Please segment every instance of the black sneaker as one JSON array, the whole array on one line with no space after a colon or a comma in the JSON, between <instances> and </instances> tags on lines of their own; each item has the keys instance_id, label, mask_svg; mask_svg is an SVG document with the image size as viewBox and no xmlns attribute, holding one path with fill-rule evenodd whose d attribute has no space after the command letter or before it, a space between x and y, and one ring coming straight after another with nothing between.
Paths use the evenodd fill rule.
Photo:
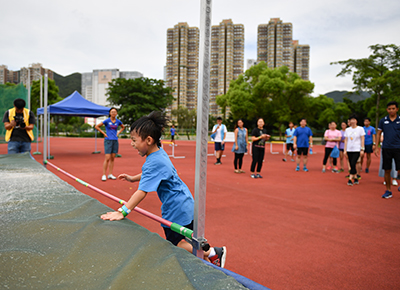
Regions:
<instances>
[{"instance_id":1,"label":"black sneaker","mask_svg":"<svg viewBox=\"0 0 400 290\"><path fill-rule=\"evenodd\" d=\"M347 185L349 186L353 186L353 182L349 179Z\"/></svg>"},{"instance_id":2,"label":"black sneaker","mask_svg":"<svg viewBox=\"0 0 400 290\"><path fill-rule=\"evenodd\" d=\"M218 161L215 163L213 164L215 165L221 165L222 163Z\"/></svg>"},{"instance_id":3,"label":"black sneaker","mask_svg":"<svg viewBox=\"0 0 400 290\"><path fill-rule=\"evenodd\" d=\"M354 179L354 185L358 185L359 183L358 179Z\"/></svg>"},{"instance_id":4,"label":"black sneaker","mask_svg":"<svg viewBox=\"0 0 400 290\"><path fill-rule=\"evenodd\" d=\"M256 174L256 177L259 178L263 178L260 174Z\"/></svg>"},{"instance_id":5,"label":"black sneaker","mask_svg":"<svg viewBox=\"0 0 400 290\"><path fill-rule=\"evenodd\" d=\"M251 178L258 178L258 176L254 174L251 174Z\"/></svg>"},{"instance_id":6,"label":"black sneaker","mask_svg":"<svg viewBox=\"0 0 400 290\"><path fill-rule=\"evenodd\" d=\"M357 179L360 180L361 180L361 176L359 175L357 175Z\"/></svg>"},{"instance_id":7,"label":"black sneaker","mask_svg":"<svg viewBox=\"0 0 400 290\"><path fill-rule=\"evenodd\" d=\"M210 258L209 258L211 263L219 267L224 268L226 259L226 255L227 251L225 246L223 247L214 247L214 249L216 253L217 254Z\"/></svg>"},{"instance_id":8,"label":"black sneaker","mask_svg":"<svg viewBox=\"0 0 400 290\"><path fill-rule=\"evenodd\" d=\"M287 161L286 158L283 158L282 161L286 162Z\"/></svg>"}]
</instances>

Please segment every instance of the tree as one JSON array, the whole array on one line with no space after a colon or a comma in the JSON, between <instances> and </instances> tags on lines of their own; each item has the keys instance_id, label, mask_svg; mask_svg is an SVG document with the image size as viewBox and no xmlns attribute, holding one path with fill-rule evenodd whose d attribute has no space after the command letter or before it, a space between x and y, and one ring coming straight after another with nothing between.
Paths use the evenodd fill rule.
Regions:
<instances>
[{"instance_id":1,"label":"tree","mask_svg":"<svg viewBox=\"0 0 400 290\"><path fill-rule=\"evenodd\" d=\"M172 89L164 86L164 82L165 81L141 77L143 78L129 79L118 78L111 81L107 90L108 100L112 106L118 107L119 119L125 124L130 124L144 115L148 114L153 111L163 111L173 102Z\"/></svg>"},{"instance_id":2,"label":"tree","mask_svg":"<svg viewBox=\"0 0 400 290\"><path fill-rule=\"evenodd\" d=\"M32 82L31 91L31 107L32 113L33 111L36 116L37 109L40 108L40 80L37 80ZM62 100L58 93L59 93L59 89L54 80L48 79L48 105L50 105L58 102ZM44 77L42 77L42 95L44 99ZM42 106L44 106L44 102L42 99Z\"/></svg>"},{"instance_id":3,"label":"tree","mask_svg":"<svg viewBox=\"0 0 400 290\"><path fill-rule=\"evenodd\" d=\"M367 101L364 108L367 112L373 109L376 127L378 126L379 119L385 114L381 104L382 101L387 101L398 98L398 94L400 89L398 76L400 76L400 47L393 44L385 45L376 44L369 47L372 51L372 53L368 58L352 59L330 63L333 64L339 64L344 66L337 76L344 76L349 74L353 74L352 78L354 85L353 89L358 90L364 90L372 93L371 100Z\"/></svg>"},{"instance_id":4,"label":"tree","mask_svg":"<svg viewBox=\"0 0 400 290\"><path fill-rule=\"evenodd\" d=\"M197 115L196 110L189 110L188 108L181 106L178 107L180 108L171 111L171 114L177 118L177 122L180 128L183 129L195 129L196 127L196 123ZM189 134L189 130L186 131L186 132L188 139L189 141L190 139ZM171 122L175 125L178 125L174 123L176 122Z\"/></svg>"},{"instance_id":5,"label":"tree","mask_svg":"<svg viewBox=\"0 0 400 290\"><path fill-rule=\"evenodd\" d=\"M222 107L230 106L232 118L235 119L241 118L251 120L259 117L263 117L266 123L276 126L279 130L284 123L301 118L304 114L305 106L305 97L313 91L314 84L308 81L304 81L295 73L289 72L289 69L285 66L273 69L268 68L264 61L250 68L242 75L230 83L230 87L226 95L217 96L217 104Z\"/></svg>"}]
</instances>

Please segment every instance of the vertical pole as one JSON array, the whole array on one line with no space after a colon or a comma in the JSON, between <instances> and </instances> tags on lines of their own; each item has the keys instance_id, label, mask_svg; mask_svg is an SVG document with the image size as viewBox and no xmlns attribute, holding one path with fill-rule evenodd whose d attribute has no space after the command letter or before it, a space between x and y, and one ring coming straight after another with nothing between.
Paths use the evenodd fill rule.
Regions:
<instances>
[{"instance_id":1,"label":"vertical pole","mask_svg":"<svg viewBox=\"0 0 400 290\"><path fill-rule=\"evenodd\" d=\"M198 81L197 114L196 141L196 154L195 177L195 197L194 220L194 231L193 236L197 241L204 239L205 229L206 186L207 168L208 127L209 103L210 68L211 18L211 0L201 0L200 31L200 41ZM203 250L193 248L193 254L200 258L203 258Z\"/></svg>"},{"instance_id":2,"label":"vertical pole","mask_svg":"<svg viewBox=\"0 0 400 290\"><path fill-rule=\"evenodd\" d=\"M47 116L48 98L48 91L47 93L48 87L48 77L47 73L45 73L44 78L44 118L43 116L44 122L44 130L43 151L43 160L44 164L47 159Z\"/></svg>"},{"instance_id":3,"label":"vertical pole","mask_svg":"<svg viewBox=\"0 0 400 290\"><path fill-rule=\"evenodd\" d=\"M50 106L48 106L48 133L47 135L48 139L47 137L48 143L47 147L48 153L48 158L51 159L53 158L51 158L50 149L50 141L51 137L50 130L50 117L51 113Z\"/></svg>"},{"instance_id":4,"label":"vertical pole","mask_svg":"<svg viewBox=\"0 0 400 290\"><path fill-rule=\"evenodd\" d=\"M94 129L95 133L95 152L97 152L97 131L98 130ZM94 124L96 127L97 119L97 118L94 118Z\"/></svg>"},{"instance_id":5,"label":"vertical pole","mask_svg":"<svg viewBox=\"0 0 400 290\"><path fill-rule=\"evenodd\" d=\"M31 85L30 74L30 69L28 65L28 79L27 84L28 94L27 107L29 111L31 108L31 104L30 106L31 100L31 93L30 89Z\"/></svg>"},{"instance_id":6,"label":"vertical pole","mask_svg":"<svg viewBox=\"0 0 400 290\"><path fill-rule=\"evenodd\" d=\"M41 74L40 79L40 108L44 107L43 106L43 78ZM40 129L41 141L43 144L43 115L40 115Z\"/></svg>"}]
</instances>

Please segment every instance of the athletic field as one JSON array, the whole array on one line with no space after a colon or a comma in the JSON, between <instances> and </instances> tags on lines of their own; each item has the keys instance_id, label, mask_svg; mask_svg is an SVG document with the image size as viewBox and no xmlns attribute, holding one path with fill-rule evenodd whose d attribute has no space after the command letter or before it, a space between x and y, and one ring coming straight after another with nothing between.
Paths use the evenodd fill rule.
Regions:
<instances>
[{"instance_id":1,"label":"athletic field","mask_svg":"<svg viewBox=\"0 0 400 290\"><path fill-rule=\"evenodd\" d=\"M262 172L263 179L250 179L251 155L245 155L243 169L247 172L243 174L234 174L232 144L228 142L221 165L214 166L215 157L208 157L206 235L211 245L219 246L224 245L228 248L226 268L274 290L281 289L400 289L400 192L392 186L393 198L386 200L380 197L385 191L382 178L378 177L379 158L373 156L370 174L362 173L361 185L347 186L344 173L336 174L329 172L321 173L323 153L323 146L314 146L314 154L309 156L308 172L295 172L295 162L282 162L282 145L276 143L272 149L281 153L272 155L268 145ZM95 149L95 140L83 138L51 138L51 154L55 158L51 162L62 169L91 184L124 200L128 200L130 196L137 188L137 184L113 180L101 181L104 154L102 139L98 140L97 148L102 154L92 154ZM177 141L174 155L186 157L172 160L180 176L194 194L195 162L195 141ZM137 174L145 160L131 147L129 139L120 139L120 153L123 157L115 159L114 176L122 173ZM79 184L49 166L49 170L81 191L115 210L118 204ZM133 212L127 217L143 227L164 237L161 225L139 214ZM139 207L160 216L160 201L155 193L149 193ZM0 154L7 154L7 144L0 144ZM169 155L173 149L166 143L164 147ZM41 164L43 155L33 155ZM32 153L36 151L36 143L32 143ZM209 154L214 150L209 144ZM39 151L43 151L40 143Z\"/></svg>"}]
</instances>

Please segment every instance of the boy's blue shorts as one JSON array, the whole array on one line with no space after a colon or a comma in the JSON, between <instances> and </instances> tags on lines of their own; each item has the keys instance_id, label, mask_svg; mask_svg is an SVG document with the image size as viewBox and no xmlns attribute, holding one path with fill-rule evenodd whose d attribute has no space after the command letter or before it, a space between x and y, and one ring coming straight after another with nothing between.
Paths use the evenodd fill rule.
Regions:
<instances>
[{"instance_id":1,"label":"boy's blue shorts","mask_svg":"<svg viewBox=\"0 0 400 290\"><path fill-rule=\"evenodd\" d=\"M224 151L224 146L226 145L221 143L223 142L216 142L214 143L215 147L215 151Z\"/></svg>"}]
</instances>

